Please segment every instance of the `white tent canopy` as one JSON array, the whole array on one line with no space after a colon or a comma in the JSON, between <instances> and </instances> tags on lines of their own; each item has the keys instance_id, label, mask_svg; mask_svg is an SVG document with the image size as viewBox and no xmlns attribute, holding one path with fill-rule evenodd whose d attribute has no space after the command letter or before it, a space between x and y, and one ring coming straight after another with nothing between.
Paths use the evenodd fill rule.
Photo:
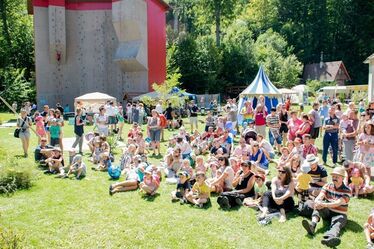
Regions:
<instances>
[{"instance_id":1,"label":"white tent canopy","mask_svg":"<svg viewBox=\"0 0 374 249\"><path fill-rule=\"evenodd\" d=\"M74 105L76 108L79 101L80 102L80 106L84 107L87 111L88 112L98 112L100 106L105 105L107 101L113 101L115 105L116 103L116 98L104 93L96 92L92 92L94 93L88 93L81 96L75 98Z\"/></svg>"}]
</instances>

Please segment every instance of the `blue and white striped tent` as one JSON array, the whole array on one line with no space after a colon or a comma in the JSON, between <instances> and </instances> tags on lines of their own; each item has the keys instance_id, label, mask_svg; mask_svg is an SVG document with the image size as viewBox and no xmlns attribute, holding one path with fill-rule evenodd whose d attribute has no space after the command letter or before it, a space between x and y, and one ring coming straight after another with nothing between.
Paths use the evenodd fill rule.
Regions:
<instances>
[{"instance_id":1,"label":"blue and white striped tent","mask_svg":"<svg viewBox=\"0 0 374 249\"><path fill-rule=\"evenodd\" d=\"M278 104L282 102L282 94L272 83L264 71L262 66L260 66L259 70L255 78L249 86L239 95L238 112L238 124L241 124L243 118L240 111L243 106L245 101L250 100L252 101L253 108L255 108L257 104L257 98L262 94L265 98L265 104L269 113L272 107L276 107Z\"/></svg>"}]
</instances>

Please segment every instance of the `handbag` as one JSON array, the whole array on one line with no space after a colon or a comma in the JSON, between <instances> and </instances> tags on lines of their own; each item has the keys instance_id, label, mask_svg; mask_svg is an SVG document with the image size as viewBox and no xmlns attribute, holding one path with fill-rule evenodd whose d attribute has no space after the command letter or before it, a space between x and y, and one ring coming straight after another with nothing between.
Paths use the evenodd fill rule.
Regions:
<instances>
[{"instance_id":1,"label":"handbag","mask_svg":"<svg viewBox=\"0 0 374 249\"><path fill-rule=\"evenodd\" d=\"M21 130L21 128L16 128L14 132L14 136L15 138L19 138L19 134ZM21 125L22 128L25 122L24 118L23 121Z\"/></svg>"}]
</instances>

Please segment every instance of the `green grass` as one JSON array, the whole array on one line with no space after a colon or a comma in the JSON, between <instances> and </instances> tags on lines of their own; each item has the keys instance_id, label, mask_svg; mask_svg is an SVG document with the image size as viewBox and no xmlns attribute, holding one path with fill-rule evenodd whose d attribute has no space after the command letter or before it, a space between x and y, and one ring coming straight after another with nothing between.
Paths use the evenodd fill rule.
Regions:
<instances>
[{"instance_id":1,"label":"green grass","mask_svg":"<svg viewBox=\"0 0 374 249\"><path fill-rule=\"evenodd\" d=\"M289 215L289 220L284 224L280 224L275 219L271 225L263 227L257 224L255 211L244 207L228 211L219 210L215 197L212 198L212 205L205 209L197 209L187 205L182 205L170 202L170 193L175 187L162 182L159 191L160 195L150 199L144 199L135 191L117 194L111 197L108 194L108 187L111 182L106 173L89 171L87 177L81 181L54 178L43 174L38 170L38 177L31 189L19 191L10 197L0 196L0 227L10 228L23 237L25 248L324 248L320 243L323 233L322 223L317 226L317 235L313 238L306 235L301 225L302 218L292 214ZM338 248L362 248L366 245L362 227L373 205L373 199L352 199L350 203L349 221L342 237L342 245ZM19 140L13 137L13 129L7 128L0 128L1 146L7 148L9 155L21 163L30 164L34 163L31 157L27 159L18 159L13 156L22 154L21 144ZM65 137L73 135L72 126L66 125L64 129ZM32 150L36 145L36 139L34 135L30 147ZM0 119L5 120L12 115L0 114ZM170 133L166 131L165 138L169 137ZM150 160L156 163L160 160ZM90 169L91 164L86 160ZM167 147L162 145L163 151ZM317 144L321 144L320 138Z\"/></svg>"}]
</instances>

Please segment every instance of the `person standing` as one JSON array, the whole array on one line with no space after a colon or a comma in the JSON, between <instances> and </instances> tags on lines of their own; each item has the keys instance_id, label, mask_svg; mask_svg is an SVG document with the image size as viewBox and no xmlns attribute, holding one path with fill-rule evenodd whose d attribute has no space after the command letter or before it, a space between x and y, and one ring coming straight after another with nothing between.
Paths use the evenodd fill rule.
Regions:
<instances>
[{"instance_id":1,"label":"person standing","mask_svg":"<svg viewBox=\"0 0 374 249\"><path fill-rule=\"evenodd\" d=\"M85 123L82 117L82 111L81 109L77 109L76 111L76 115L74 121L74 132L76 136L76 139L72 146L72 148L75 148L79 143L79 153L82 154L83 141L84 127L84 123Z\"/></svg>"},{"instance_id":2,"label":"person standing","mask_svg":"<svg viewBox=\"0 0 374 249\"><path fill-rule=\"evenodd\" d=\"M312 216L312 221L303 220L302 225L309 235L314 235L317 224L322 219L330 221L330 227L323 237L321 241L322 244L330 247L335 247L339 245L341 240L339 237L341 230L347 225L347 217L348 205L351 195L351 190L345 185L343 181L346 171L341 167L336 167L332 173L332 183L327 183L314 201L314 210Z\"/></svg>"},{"instance_id":3,"label":"person standing","mask_svg":"<svg viewBox=\"0 0 374 249\"><path fill-rule=\"evenodd\" d=\"M21 140L24 153L24 157L28 157L28 152L30 136L30 127L32 126L32 122L31 118L27 116L27 112L25 109L21 109L20 116L17 120L17 128L20 128L19 137Z\"/></svg>"},{"instance_id":4,"label":"person standing","mask_svg":"<svg viewBox=\"0 0 374 249\"><path fill-rule=\"evenodd\" d=\"M311 143L314 144L316 138L317 139L319 137L319 133L321 125L321 119L318 109L319 111L319 103L317 102L316 101L313 105L312 109L309 113L309 117L311 125L311 129L310 133L311 137Z\"/></svg>"},{"instance_id":5,"label":"person standing","mask_svg":"<svg viewBox=\"0 0 374 249\"><path fill-rule=\"evenodd\" d=\"M266 122L269 128L269 141L272 146L276 145L278 149L278 153L280 153L280 150L282 142L282 137L280 133L279 134L280 128L280 122L279 115L276 114L276 108L271 108L271 112L266 118Z\"/></svg>"},{"instance_id":6,"label":"person standing","mask_svg":"<svg viewBox=\"0 0 374 249\"><path fill-rule=\"evenodd\" d=\"M189 104L190 117L191 133L191 135L194 131L194 125L196 130L197 128L198 130L198 108L194 101L191 101L190 106Z\"/></svg>"},{"instance_id":7,"label":"person standing","mask_svg":"<svg viewBox=\"0 0 374 249\"><path fill-rule=\"evenodd\" d=\"M325 119L324 125L323 128L325 132L323 139L323 148L322 159L325 165L326 165L327 160L327 156L330 145L331 145L332 149L332 158L334 166L335 167L336 167L338 155L338 139L339 125L340 121L338 117L335 114L335 107L331 106L329 110L329 117Z\"/></svg>"}]
</instances>

